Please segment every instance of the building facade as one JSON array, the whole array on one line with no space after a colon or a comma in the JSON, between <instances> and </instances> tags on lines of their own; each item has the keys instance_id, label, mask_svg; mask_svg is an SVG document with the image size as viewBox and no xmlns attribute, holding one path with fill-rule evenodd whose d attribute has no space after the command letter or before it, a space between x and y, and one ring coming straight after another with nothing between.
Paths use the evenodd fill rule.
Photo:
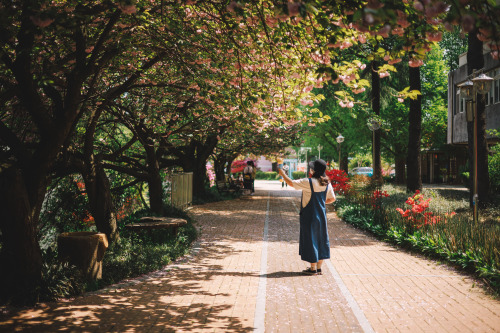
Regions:
<instances>
[{"instance_id":1,"label":"building facade","mask_svg":"<svg viewBox=\"0 0 500 333\"><path fill-rule=\"evenodd\" d=\"M467 145L468 141L467 132L466 107L466 103L460 96L460 90L458 86L467 80L467 65L466 52L459 57L459 68L449 73L448 78L448 122L447 143L454 145ZM488 51L484 56L484 73L494 79L490 92L485 95L486 109L486 129L500 129L500 61L492 59ZM486 137L492 142L496 139L488 136Z\"/></svg>"},{"instance_id":2,"label":"building facade","mask_svg":"<svg viewBox=\"0 0 500 333\"><path fill-rule=\"evenodd\" d=\"M458 86L466 81L468 76L467 54L465 53L459 57L459 68L449 73L448 78L448 114L447 143L453 147L452 154L444 158L435 154L429 157L427 165L432 165L435 169L440 168L439 177L444 177L443 160L447 160L447 177L448 182L460 183L462 181L461 172L468 171L466 165L468 159L467 155L468 135L467 131L466 104L465 100L460 97L460 89ZM500 129L500 61L492 59L489 50L485 50L484 55L484 68L483 73L494 79L489 93L485 94L486 129ZM490 145L499 140L487 134L487 140ZM441 162L435 163L436 159L441 160Z\"/></svg>"}]
</instances>

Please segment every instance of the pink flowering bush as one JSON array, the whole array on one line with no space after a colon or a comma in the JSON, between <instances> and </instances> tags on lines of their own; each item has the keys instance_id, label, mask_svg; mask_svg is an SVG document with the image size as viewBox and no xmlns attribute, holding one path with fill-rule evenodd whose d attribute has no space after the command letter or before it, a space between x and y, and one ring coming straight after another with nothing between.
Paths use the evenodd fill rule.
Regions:
<instances>
[{"instance_id":1,"label":"pink flowering bush","mask_svg":"<svg viewBox=\"0 0 500 333\"><path fill-rule=\"evenodd\" d=\"M206 166L207 174L209 181L210 187L216 186L215 185L215 173L212 165L211 164L207 164Z\"/></svg>"}]
</instances>

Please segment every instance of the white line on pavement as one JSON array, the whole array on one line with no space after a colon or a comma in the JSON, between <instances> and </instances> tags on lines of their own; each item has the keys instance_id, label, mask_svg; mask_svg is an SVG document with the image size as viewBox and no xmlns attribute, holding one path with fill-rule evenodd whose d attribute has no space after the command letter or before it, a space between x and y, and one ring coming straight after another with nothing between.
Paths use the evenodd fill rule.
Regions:
<instances>
[{"instance_id":1,"label":"white line on pavement","mask_svg":"<svg viewBox=\"0 0 500 333\"><path fill-rule=\"evenodd\" d=\"M267 261L268 239L269 214L270 200L270 192L268 192L267 205L266 215L265 220L263 240L263 244L261 257L260 272L259 284L258 289L254 319L254 332L265 332L265 314L266 296L267 276L266 278L267 270Z\"/></svg>"},{"instance_id":2,"label":"white line on pavement","mask_svg":"<svg viewBox=\"0 0 500 333\"><path fill-rule=\"evenodd\" d=\"M374 331L366 317L363 312L343 281L339 274L336 270L330 260L325 260L326 265L332 274L342 294L348 303L350 307L358 321L361 327L365 333L373 333ZM291 199L297 213L299 213L299 209L297 205L293 199Z\"/></svg>"},{"instance_id":3,"label":"white line on pavement","mask_svg":"<svg viewBox=\"0 0 500 333\"><path fill-rule=\"evenodd\" d=\"M343 281L339 274L334 267L330 260L326 260L325 262L327 266L332 274L341 292L345 298L353 312L363 330L363 332L368 333L374 332L374 331L366 317L363 312Z\"/></svg>"}]
</instances>

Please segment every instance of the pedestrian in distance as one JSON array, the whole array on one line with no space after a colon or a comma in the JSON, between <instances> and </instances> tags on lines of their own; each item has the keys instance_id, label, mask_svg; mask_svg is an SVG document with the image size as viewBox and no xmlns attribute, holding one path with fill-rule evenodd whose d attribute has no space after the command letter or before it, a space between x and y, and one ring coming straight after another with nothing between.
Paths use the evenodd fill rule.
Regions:
<instances>
[{"instance_id":1,"label":"pedestrian in distance","mask_svg":"<svg viewBox=\"0 0 500 333\"><path fill-rule=\"evenodd\" d=\"M287 175L288 177L289 173L289 167L286 162L282 164L284 165L283 166L282 169L286 176ZM286 187L284 186L288 187L287 181L286 183L283 178L282 184L282 188Z\"/></svg>"},{"instance_id":2,"label":"pedestrian in distance","mask_svg":"<svg viewBox=\"0 0 500 333\"><path fill-rule=\"evenodd\" d=\"M255 164L252 160L248 160L250 161L247 161L247 165L244 169L243 171L244 177L244 185L245 189L249 189L253 195L254 191L255 193L254 187L254 183L256 172Z\"/></svg>"},{"instance_id":3,"label":"pedestrian in distance","mask_svg":"<svg viewBox=\"0 0 500 333\"><path fill-rule=\"evenodd\" d=\"M325 173L326 169L326 164L324 160L319 159L309 163L310 171L310 177L296 180L290 179L281 168L278 168L278 172L284 179L288 185L298 190L302 190L302 195L300 217L299 254L302 260L310 263L310 267L302 272L311 275L321 275L323 260L330 258L330 245L327 227L326 208L326 204L336 201L335 194L328 178Z\"/></svg>"},{"instance_id":4,"label":"pedestrian in distance","mask_svg":"<svg viewBox=\"0 0 500 333\"><path fill-rule=\"evenodd\" d=\"M277 159L277 169L282 169L284 164L283 163L283 158L279 157ZM286 183L283 178L283 177L280 176L279 179L280 183L281 181L282 187L283 189L283 184L285 184ZM284 172L288 174L286 171L286 170L283 169Z\"/></svg>"}]
</instances>

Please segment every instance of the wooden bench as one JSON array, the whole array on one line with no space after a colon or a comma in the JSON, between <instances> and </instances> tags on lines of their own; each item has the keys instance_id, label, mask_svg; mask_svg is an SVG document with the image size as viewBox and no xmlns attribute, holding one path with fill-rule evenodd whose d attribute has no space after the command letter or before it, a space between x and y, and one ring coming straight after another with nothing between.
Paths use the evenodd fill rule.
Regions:
<instances>
[{"instance_id":1,"label":"wooden bench","mask_svg":"<svg viewBox=\"0 0 500 333\"><path fill-rule=\"evenodd\" d=\"M178 228L187 224L186 220L181 218L167 217L143 217L136 223L125 225L125 228L129 230L141 230L164 229L172 229L175 235L177 234Z\"/></svg>"},{"instance_id":2,"label":"wooden bench","mask_svg":"<svg viewBox=\"0 0 500 333\"><path fill-rule=\"evenodd\" d=\"M237 184L233 183L234 184L229 184L224 180L216 180L216 186L219 193L223 192L234 193L238 193L241 188Z\"/></svg>"}]
</instances>

